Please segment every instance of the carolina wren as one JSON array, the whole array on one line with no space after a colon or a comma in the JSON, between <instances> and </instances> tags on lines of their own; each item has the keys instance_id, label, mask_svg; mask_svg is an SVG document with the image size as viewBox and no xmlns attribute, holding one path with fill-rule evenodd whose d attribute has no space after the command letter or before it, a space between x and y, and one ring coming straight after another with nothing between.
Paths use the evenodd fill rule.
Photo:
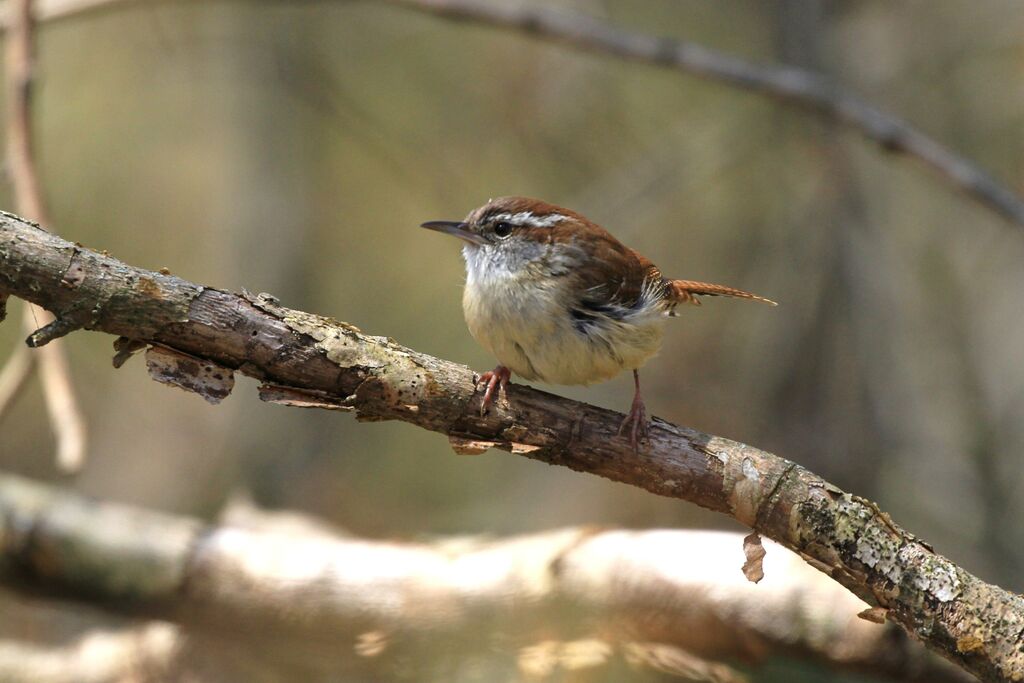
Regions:
<instances>
[{"instance_id":1,"label":"carolina wren","mask_svg":"<svg viewBox=\"0 0 1024 683\"><path fill-rule=\"evenodd\" d=\"M699 304L698 296L726 296L756 300L775 305L772 301L735 288L714 284L665 278L651 261L625 246L603 228L575 212L539 200L521 197L500 197L471 212L464 221L429 221L421 226L461 238L467 273L462 305L466 321L474 338L497 358L499 365L479 378L486 386L481 406L482 415L493 402L496 389L504 390L513 372L529 380L576 385L608 380L626 368L634 372L635 394L631 409L619 428L620 437L627 429L634 451L647 433L647 419L637 371L661 346L666 318L674 315L678 303Z\"/></svg>"}]
</instances>

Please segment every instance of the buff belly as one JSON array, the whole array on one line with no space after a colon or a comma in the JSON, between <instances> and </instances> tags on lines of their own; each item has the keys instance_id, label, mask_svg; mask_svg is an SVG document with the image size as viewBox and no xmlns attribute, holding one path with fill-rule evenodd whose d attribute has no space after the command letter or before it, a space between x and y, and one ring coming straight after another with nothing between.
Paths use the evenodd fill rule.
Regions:
<instances>
[{"instance_id":1,"label":"buff belly","mask_svg":"<svg viewBox=\"0 0 1024 683\"><path fill-rule=\"evenodd\" d=\"M567 385L589 384L610 379L622 371L638 368L659 350L663 336L665 315L663 308L652 306L636 310L619 319L603 316L589 316L584 322L570 314L572 303L561 300L556 289L540 285L524 284L520 278L509 277L466 285L463 300L464 315L471 333L477 341L515 374L527 379Z\"/></svg>"}]
</instances>

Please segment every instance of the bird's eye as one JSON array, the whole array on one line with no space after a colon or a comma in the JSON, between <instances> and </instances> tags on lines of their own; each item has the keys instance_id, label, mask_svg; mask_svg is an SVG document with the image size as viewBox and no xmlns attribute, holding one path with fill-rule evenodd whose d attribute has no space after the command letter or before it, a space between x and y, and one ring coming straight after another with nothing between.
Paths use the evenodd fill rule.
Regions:
<instances>
[{"instance_id":1,"label":"bird's eye","mask_svg":"<svg viewBox=\"0 0 1024 683\"><path fill-rule=\"evenodd\" d=\"M513 227L509 222L504 221L500 221L494 224L494 234L500 238L506 238L512 233Z\"/></svg>"}]
</instances>

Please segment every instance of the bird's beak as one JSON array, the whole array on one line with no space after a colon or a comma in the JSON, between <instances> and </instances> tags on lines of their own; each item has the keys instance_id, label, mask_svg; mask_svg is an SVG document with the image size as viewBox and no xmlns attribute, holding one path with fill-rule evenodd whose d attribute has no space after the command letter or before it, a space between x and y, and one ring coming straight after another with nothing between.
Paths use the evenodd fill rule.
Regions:
<instances>
[{"instance_id":1,"label":"bird's beak","mask_svg":"<svg viewBox=\"0 0 1024 683\"><path fill-rule=\"evenodd\" d=\"M421 224L421 227L433 230L454 236L471 243L479 245L486 244L486 240L478 234L469 230L467 223L463 222L449 221L429 221Z\"/></svg>"}]
</instances>

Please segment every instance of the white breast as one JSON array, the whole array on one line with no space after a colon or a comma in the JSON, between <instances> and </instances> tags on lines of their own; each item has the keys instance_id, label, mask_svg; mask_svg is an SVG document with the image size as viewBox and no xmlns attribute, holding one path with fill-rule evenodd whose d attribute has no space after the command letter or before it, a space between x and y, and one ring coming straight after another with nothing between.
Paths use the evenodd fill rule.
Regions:
<instances>
[{"instance_id":1,"label":"white breast","mask_svg":"<svg viewBox=\"0 0 1024 683\"><path fill-rule=\"evenodd\" d=\"M554 278L538 277L525 268L510 272L501 268L474 268L468 259L467 280L463 300L464 313L470 331L477 341L494 355L500 363L525 379L561 384L587 384L609 379L623 370L638 368L658 351L661 343L666 313L663 307L652 302L628 313L620 319L599 315L583 324L569 312L576 303L563 294L564 281Z\"/></svg>"}]
</instances>

